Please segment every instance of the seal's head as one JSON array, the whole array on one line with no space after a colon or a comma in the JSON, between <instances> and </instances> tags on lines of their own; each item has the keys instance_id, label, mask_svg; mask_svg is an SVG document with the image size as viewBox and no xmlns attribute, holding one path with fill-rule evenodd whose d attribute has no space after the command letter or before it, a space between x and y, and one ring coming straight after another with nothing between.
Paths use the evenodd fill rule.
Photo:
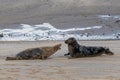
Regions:
<instances>
[{"instance_id":1,"label":"seal's head","mask_svg":"<svg viewBox=\"0 0 120 80\"><path fill-rule=\"evenodd\" d=\"M57 51L61 49L61 44L58 44L54 46L54 51Z\"/></svg>"},{"instance_id":2,"label":"seal's head","mask_svg":"<svg viewBox=\"0 0 120 80\"><path fill-rule=\"evenodd\" d=\"M77 41L74 37L70 37L72 38L69 38L66 40L65 41L66 44L72 44L77 43Z\"/></svg>"}]
</instances>

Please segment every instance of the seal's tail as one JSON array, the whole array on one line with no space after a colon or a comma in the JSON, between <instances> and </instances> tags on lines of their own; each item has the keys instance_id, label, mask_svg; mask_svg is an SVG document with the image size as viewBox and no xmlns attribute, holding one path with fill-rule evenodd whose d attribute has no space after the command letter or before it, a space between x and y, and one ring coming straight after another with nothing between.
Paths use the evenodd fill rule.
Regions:
<instances>
[{"instance_id":1,"label":"seal's tail","mask_svg":"<svg viewBox=\"0 0 120 80\"><path fill-rule=\"evenodd\" d=\"M6 60L18 60L14 57L6 57Z\"/></svg>"},{"instance_id":2,"label":"seal's tail","mask_svg":"<svg viewBox=\"0 0 120 80\"><path fill-rule=\"evenodd\" d=\"M114 55L114 53L113 52L108 49L110 48L105 48L105 54L110 55Z\"/></svg>"}]
</instances>

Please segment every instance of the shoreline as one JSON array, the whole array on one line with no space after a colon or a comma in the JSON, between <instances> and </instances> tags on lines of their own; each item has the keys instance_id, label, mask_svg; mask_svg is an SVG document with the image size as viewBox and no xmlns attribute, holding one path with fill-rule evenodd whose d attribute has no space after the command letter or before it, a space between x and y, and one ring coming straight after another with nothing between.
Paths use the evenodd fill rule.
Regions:
<instances>
[{"instance_id":1,"label":"shoreline","mask_svg":"<svg viewBox=\"0 0 120 80\"><path fill-rule=\"evenodd\" d=\"M52 42L52 41L57 42L58 41L59 42L66 41L64 40L32 40L34 41L30 40L31 41L24 40L20 40L18 41L0 41L1 42L47 42L45 41ZM93 39L95 40L76 40L79 41L120 41L120 39L95 39L97 40Z\"/></svg>"}]
</instances>

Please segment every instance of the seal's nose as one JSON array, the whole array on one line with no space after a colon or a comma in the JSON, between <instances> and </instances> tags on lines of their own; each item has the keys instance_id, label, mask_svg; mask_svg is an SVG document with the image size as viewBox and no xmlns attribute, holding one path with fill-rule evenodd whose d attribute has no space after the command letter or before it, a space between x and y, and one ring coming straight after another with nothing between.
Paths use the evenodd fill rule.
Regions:
<instances>
[{"instance_id":1,"label":"seal's nose","mask_svg":"<svg viewBox=\"0 0 120 80\"><path fill-rule=\"evenodd\" d=\"M63 44L59 44L59 49L61 49L61 45Z\"/></svg>"},{"instance_id":2,"label":"seal's nose","mask_svg":"<svg viewBox=\"0 0 120 80\"><path fill-rule=\"evenodd\" d=\"M65 40L65 43L67 43L67 40Z\"/></svg>"}]
</instances>

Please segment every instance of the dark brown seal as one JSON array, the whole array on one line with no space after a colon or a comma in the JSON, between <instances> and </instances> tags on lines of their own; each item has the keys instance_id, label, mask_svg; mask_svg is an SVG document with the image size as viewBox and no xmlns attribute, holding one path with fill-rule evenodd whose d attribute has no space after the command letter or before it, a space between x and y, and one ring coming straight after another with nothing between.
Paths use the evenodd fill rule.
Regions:
<instances>
[{"instance_id":1,"label":"dark brown seal","mask_svg":"<svg viewBox=\"0 0 120 80\"><path fill-rule=\"evenodd\" d=\"M103 47L99 47L87 46L79 45L76 39L72 37L68 39L64 42L68 45L68 53L64 55L67 56L65 55L70 55L71 58L75 58L84 57L88 57L99 56L103 54L111 55L115 54L108 49L110 48Z\"/></svg>"}]
</instances>

